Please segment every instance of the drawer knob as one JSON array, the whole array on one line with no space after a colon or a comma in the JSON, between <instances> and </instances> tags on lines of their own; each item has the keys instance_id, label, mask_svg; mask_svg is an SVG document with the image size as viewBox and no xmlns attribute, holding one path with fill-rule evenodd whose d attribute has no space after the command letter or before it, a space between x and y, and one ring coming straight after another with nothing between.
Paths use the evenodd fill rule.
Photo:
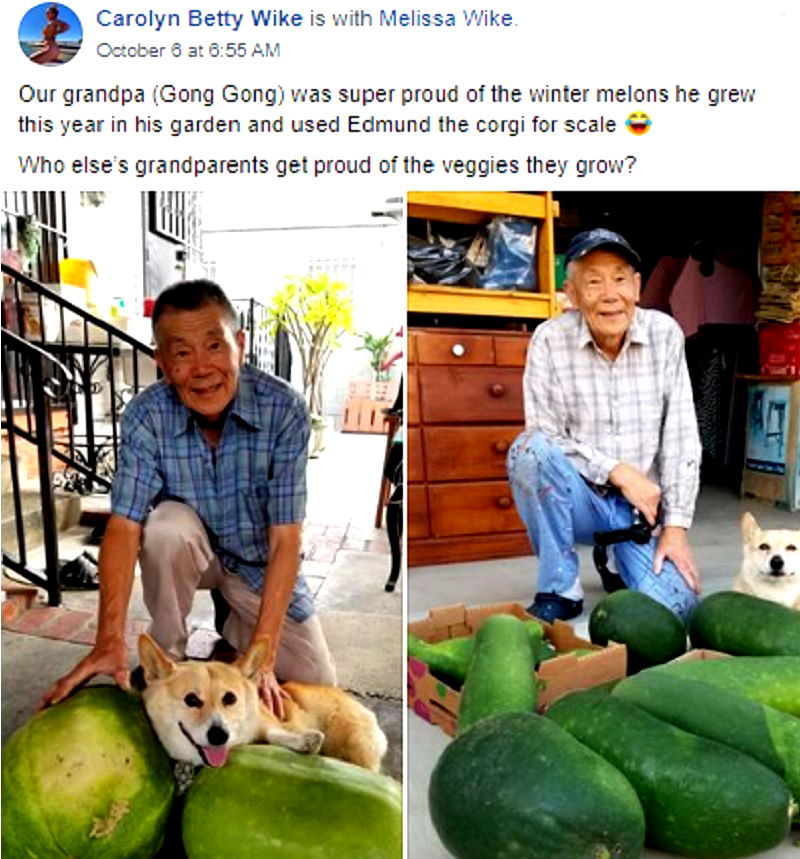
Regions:
<instances>
[{"instance_id":1,"label":"drawer knob","mask_svg":"<svg viewBox=\"0 0 800 859\"><path fill-rule=\"evenodd\" d=\"M497 398L504 396L506 392L506 388L505 385L498 383L490 385L489 392L492 397Z\"/></svg>"},{"instance_id":2,"label":"drawer knob","mask_svg":"<svg viewBox=\"0 0 800 859\"><path fill-rule=\"evenodd\" d=\"M456 357L463 357L466 353L466 347L460 343L456 343L452 345L451 350L452 354Z\"/></svg>"},{"instance_id":3,"label":"drawer knob","mask_svg":"<svg viewBox=\"0 0 800 859\"><path fill-rule=\"evenodd\" d=\"M506 441L498 441L494 443L493 448L498 454L503 454L507 452L509 448L509 443Z\"/></svg>"},{"instance_id":4,"label":"drawer knob","mask_svg":"<svg viewBox=\"0 0 800 859\"><path fill-rule=\"evenodd\" d=\"M507 509L511 507L513 502L511 498L507 496L504 496L497 499L497 505L502 509Z\"/></svg>"}]
</instances>

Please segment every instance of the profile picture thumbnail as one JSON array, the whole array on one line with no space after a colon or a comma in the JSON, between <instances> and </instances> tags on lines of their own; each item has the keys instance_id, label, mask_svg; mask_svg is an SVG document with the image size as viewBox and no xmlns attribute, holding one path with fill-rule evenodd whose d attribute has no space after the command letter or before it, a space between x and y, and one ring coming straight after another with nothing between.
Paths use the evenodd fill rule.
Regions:
<instances>
[{"instance_id":1,"label":"profile picture thumbnail","mask_svg":"<svg viewBox=\"0 0 800 859\"><path fill-rule=\"evenodd\" d=\"M47 66L61 65L71 60L81 48L83 33L80 21L74 10L62 3L41 3L28 10L21 20L19 31L19 43L24 54L34 63Z\"/></svg>"}]
</instances>

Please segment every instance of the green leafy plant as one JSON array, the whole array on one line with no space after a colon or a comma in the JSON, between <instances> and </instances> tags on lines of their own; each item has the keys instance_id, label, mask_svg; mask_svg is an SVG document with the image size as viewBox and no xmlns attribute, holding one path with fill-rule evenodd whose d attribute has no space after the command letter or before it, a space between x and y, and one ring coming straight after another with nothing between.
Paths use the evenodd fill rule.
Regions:
<instances>
[{"instance_id":1,"label":"green leafy plant","mask_svg":"<svg viewBox=\"0 0 800 859\"><path fill-rule=\"evenodd\" d=\"M33 215L19 216L17 221L18 241L19 250L25 271L30 275L32 265L39 253L41 242L41 226Z\"/></svg>"},{"instance_id":2,"label":"green leafy plant","mask_svg":"<svg viewBox=\"0 0 800 859\"><path fill-rule=\"evenodd\" d=\"M312 419L319 425L323 417L322 383L324 370L333 350L341 345L342 335L353 330L352 319L352 296L349 285L331 278L326 274L315 276L289 277L286 285L273 298L268 310L267 326L274 337L280 327L285 328L300 354L303 390Z\"/></svg>"},{"instance_id":3,"label":"green leafy plant","mask_svg":"<svg viewBox=\"0 0 800 859\"><path fill-rule=\"evenodd\" d=\"M370 366L374 375L374 381L384 381L390 378L390 373L381 369L387 359L390 348L394 338L394 332L390 331L387 335L379 337L367 332L356 334L362 341L362 345L357 347L357 350L367 350L370 354Z\"/></svg>"}]
</instances>

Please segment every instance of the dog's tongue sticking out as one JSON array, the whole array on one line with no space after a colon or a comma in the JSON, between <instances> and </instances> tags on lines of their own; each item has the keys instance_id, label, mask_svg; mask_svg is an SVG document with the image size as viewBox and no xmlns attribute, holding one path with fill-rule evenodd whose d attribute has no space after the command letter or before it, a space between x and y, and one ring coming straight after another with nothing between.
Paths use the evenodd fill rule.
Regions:
<instances>
[{"instance_id":1,"label":"dog's tongue sticking out","mask_svg":"<svg viewBox=\"0 0 800 859\"><path fill-rule=\"evenodd\" d=\"M204 746L202 748L203 754L209 766L216 767L222 766L226 763L228 756L228 746Z\"/></svg>"}]
</instances>

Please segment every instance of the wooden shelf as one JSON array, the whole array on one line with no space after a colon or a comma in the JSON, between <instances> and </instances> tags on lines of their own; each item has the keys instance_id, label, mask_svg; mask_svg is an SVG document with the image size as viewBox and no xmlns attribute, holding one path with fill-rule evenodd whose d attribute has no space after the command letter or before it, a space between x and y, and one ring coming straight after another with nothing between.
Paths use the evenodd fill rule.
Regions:
<instances>
[{"instance_id":1,"label":"wooden shelf","mask_svg":"<svg viewBox=\"0 0 800 859\"><path fill-rule=\"evenodd\" d=\"M733 375L735 379L755 382L772 383L791 384L800 381L800 376L790 375L762 374L746 374L738 373Z\"/></svg>"},{"instance_id":2,"label":"wooden shelf","mask_svg":"<svg viewBox=\"0 0 800 859\"><path fill-rule=\"evenodd\" d=\"M516 192L408 192L407 215L411 217L460 223L483 223L495 215L507 215L542 220L549 216L558 217L559 211L558 203L552 200L549 194L524 194Z\"/></svg>"},{"instance_id":3,"label":"wooden shelf","mask_svg":"<svg viewBox=\"0 0 800 859\"><path fill-rule=\"evenodd\" d=\"M554 316L558 311L555 286L554 221L560 211L550 192L525 194L517 192L408 192L407 213L409 217L476 225L485 223L498 214L526 218L536 221L536 274L537 292L480 289L454 286L408 284L408 311L415 312L477 316L545 319Z\"/></svg>"},{"instance_id":4,"label":"wooden shelf","mask_svg":"<svg viewBox=\"0 0 800 859\"><path fill-rule=\"evenodd\" d=\"M504 317L539 318L548 318L555 313L555 294L499 290L487 290L439 285L415 285L408 285L408 310L412 312L440 313Z\"/></svg>"}]
</instances>

